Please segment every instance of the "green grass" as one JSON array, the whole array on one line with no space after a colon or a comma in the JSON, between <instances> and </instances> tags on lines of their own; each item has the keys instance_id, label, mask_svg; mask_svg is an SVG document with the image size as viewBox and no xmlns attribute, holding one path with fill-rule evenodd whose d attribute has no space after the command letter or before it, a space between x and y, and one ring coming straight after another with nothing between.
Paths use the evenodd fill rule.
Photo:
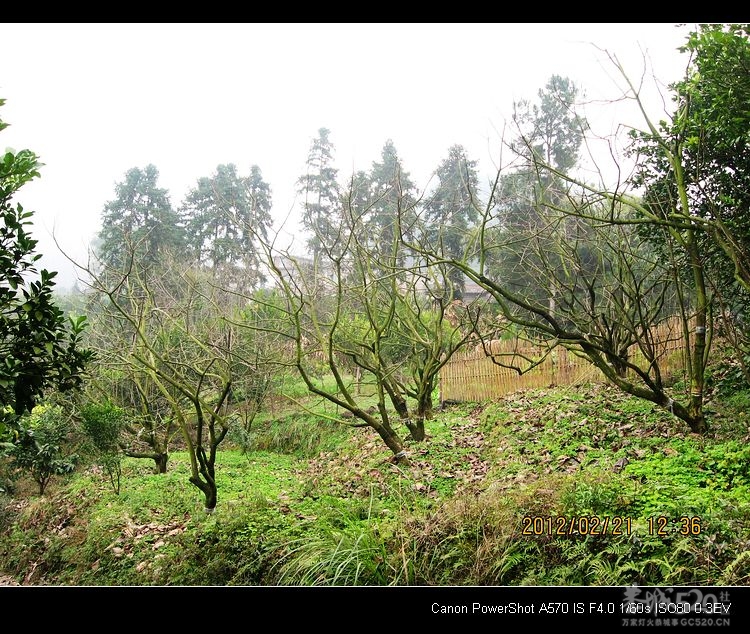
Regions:
<instances>
[{"instance_id":1,"label":"green grass","mask_svg":"<svg viewBox=\"0 0 750 634\"><path fill-rule=\"evenodd\" d=\"M520 392L491 403L457 405L435 413L425 443L406 442L411 465L395 465L380 438L369 428L354 429L331 420L317 400L296 411L287 406L259 416L248 451L229 440L217 457L218 506L213 514L204 513L201 494L190 482L187 455L172 452L167 474L154 475L148 462L124 459L121 494L116 495L100 470L81 471L66 480L54 480L44 498L23 491L3 499L0 528L0 561L19 582L70 585L636 585L695 584L747 585L750 578L750 472L745 397L725 398L712 403L712 432L699 438L665 411L599 385ZM598 534L589 529L558 534L552 527L586 517L585 527L608 520L610 529ZM610 527L617 521L624 527L618 536Z\"/></svg>"}]
</instances>

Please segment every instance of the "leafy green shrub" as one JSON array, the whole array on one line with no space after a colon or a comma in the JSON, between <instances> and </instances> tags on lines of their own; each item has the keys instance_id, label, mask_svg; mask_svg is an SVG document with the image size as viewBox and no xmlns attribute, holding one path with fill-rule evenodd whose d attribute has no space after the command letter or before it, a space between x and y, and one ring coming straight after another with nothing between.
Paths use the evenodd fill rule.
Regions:
<instances>
[{"instance_id":1,"label":"leafy green shrub","mask_svg":"<svg viewBox=\"0 0 750 634\"><path fill-rule=\"evenodd\" d=\"M46 488L52 477L72 473L78 459L77 454L70 452L68 445L68 436L70 429L69 420L64 416L60 406L43 406L36 406L31 414L22 418L19 423L18 437L9 453L15 468L29 474L37 484L39 495L43 495Z\"/></svg>"},{"instance_id":2,"label":"leafy green shrub","mask_svg":"<svg viewBox=\"0 0 750 634\"><path fill-rule=\"evenodd\" d=\"M83 430L89 440L93 454L108 475L112 487L115 493L119 494L122 474L120 440L126 424L126 415L124 410L109 403L99 404L90 403L80 409L80 414Z\"/></svg>"}]
</instances>

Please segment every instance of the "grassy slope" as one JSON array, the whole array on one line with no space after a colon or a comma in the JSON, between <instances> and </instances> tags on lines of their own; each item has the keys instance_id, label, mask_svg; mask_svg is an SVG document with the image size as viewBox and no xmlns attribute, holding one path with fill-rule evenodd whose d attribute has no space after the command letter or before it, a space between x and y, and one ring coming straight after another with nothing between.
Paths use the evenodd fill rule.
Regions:
<instances>
[{"instance_id":1,"label":"grassy slope","mask_svg":"<svg viewBox=\"0 0 750 634\"><path fill-rule=\"evenodd\" d=\"M104 476L93 469L50 487L48 495L17 497L0 515L0 559L18 583L64 585L580 585L750 584L750 494L749 399L745 394L713 406L711 433L699 438L666 412L601 385L519 392L492 403L455 406L439 413L429 426L427 443L410 443L411 467L396 467L379 438L367 428L346 430L308 414L287 415L258 426L249 455L226 447L219 459L219 505L214 515L204 515L198 491L188 483L184 455L173 454L168 475L152 475L146 462L127 460L121 494L115 495Z\"/></svg>"}]
</instances>

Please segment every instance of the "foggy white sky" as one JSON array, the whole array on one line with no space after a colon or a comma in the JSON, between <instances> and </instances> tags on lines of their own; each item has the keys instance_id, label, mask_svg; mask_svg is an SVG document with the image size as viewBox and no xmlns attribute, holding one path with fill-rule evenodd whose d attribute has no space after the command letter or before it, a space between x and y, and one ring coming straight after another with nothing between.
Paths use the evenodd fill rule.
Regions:
<instances>
[{"instance_id":1,"label":"foggy white sky","mask_svg":"<svg viewBox=\"0 0 750 634\"><path fill-rule=\"evenodd\" d=\"M642 76L646 54L650 71L665 84L681 77L688 58L677 50L693 25L645 24L549 23L261 24L74 24L1 23L0 97L6 99L0 118L11 126L0 133L0 150L31 148L44 163L40 178L22 188L15 200L35 213L35 230L43 266L59 271L58 287L70 286L76 278L75 270L59 253L51 234L68 254L84 263L90 240L99 229L102 207L115 196L115 186L130 168L155 164L176 208L199 178L213 174L218 164L235 163L243 176L256 163L272 189L274 213L278 225L292 212L284 231L295 235L295 181L302 173L311 141L321 126L330 129L340 178L372 166L387 139L392 139L404 166L420 189L427 187L431 173L445 157L450 146L461 143L489 177L500 146L499 134L517 99L533 99L553 73L571 78L590 101L617 98L616 74L600 48L616 54L634 79ZM585 114L605 133L619 123L641 124L634 110L599 110L592 104ZM654 118L664 117L659 100L653 100Z\"/></svg>"}]
</instances>

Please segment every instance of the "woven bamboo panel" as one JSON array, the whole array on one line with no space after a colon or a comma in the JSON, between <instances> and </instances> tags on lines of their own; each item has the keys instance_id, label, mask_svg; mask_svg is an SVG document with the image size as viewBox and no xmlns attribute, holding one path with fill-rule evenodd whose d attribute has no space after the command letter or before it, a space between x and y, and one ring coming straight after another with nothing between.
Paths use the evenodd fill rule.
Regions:
<instances>
[{"instance_id":1,"label":"woven bamboo panel","mask_svg":"<svg viewBox=\"0 0 750 634\"><path fill-rule=\"evenodd\" d=\"M487 401L517 390L564 385L574 385L589 382L606 382L606 377L585 358L558 346L551 351L530 345L526 341L513 339L509 340L497 340L456 353L442 369L440 377L441 401ZM684 342L681 319L675 318L651 330L652 349L664 379L679 377L683 371L682 357L684 349ZM648 365L644 351L633 345L629 352L631 360L642 369L647 369Z\"/></svg>"}]
</instances>

